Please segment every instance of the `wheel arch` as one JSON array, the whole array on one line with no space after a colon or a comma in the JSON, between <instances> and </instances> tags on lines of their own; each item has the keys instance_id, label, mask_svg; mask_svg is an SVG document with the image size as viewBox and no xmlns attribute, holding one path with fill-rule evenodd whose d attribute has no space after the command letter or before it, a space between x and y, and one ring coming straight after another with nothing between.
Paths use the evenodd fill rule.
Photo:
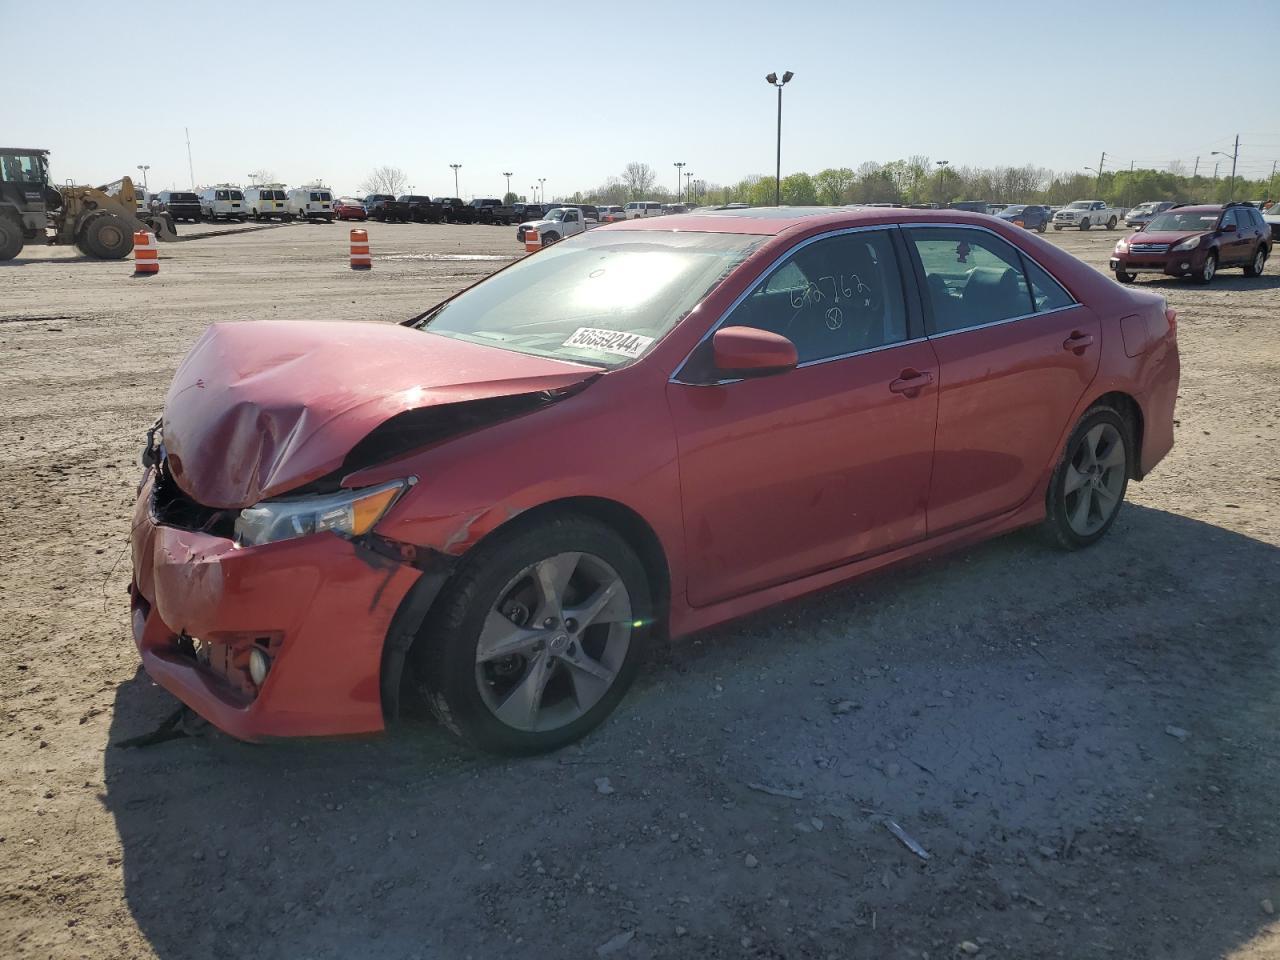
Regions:
<instances>
[{"instance_id":1,"label":"wheel arch","mask_svg":"<svg viewBox=\"0 0 1280 960\"><path fill-rule=\"evenodd\" d=\"M572 515L592 519L618 533L635 551L648 576L653 595L655 615L654 629L660 637L667 629L671 596L671 576L666 550L653 527L635 510L616 500L592 496L575 496L549 501L523 511L488 532L458 558L427 549L416 548L423 574L402 600L384 640L380 671L380 691L384 717L388 722L398 717L406 678L404 667L410 648L418 641L422 627L460 564L480 546L556 516Z\"/></svg>"},{"instance_id":2,"label":"wheel arch","mask_svg":"<svg viewBox=\"0 0 1280 960\"><path fill-rule=\"evenodd\" d=\"M1113 390L1094 398L1085 410L1098 406L1110 406L1126 421L1130 429L1130 439L1133 445L1133 454L1129 473L1130 479L1141 481L1144 476L1141 464L1142 460L1141 453L1145 430L1145 418L1140 404L1135 397L1123 391Z\"/></svg>"}]
</instances>

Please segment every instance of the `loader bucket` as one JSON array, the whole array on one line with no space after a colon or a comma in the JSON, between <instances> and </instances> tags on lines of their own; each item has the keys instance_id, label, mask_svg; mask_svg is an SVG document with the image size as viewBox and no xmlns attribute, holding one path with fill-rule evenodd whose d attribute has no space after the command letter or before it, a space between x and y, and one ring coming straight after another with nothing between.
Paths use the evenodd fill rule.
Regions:
<instances>
[{"instance_id":1,"label":"loader bucket","mask_svg":"<svg viewBox=\"0 0 1280 960\"><path fill-rule=\"evenodd\" d=\"M171 217L167 212L157 214L148 214L139 218L148 230L154 233L159 241L171 241L177 239L177 233Z\"/></svg>"}]
</instances>

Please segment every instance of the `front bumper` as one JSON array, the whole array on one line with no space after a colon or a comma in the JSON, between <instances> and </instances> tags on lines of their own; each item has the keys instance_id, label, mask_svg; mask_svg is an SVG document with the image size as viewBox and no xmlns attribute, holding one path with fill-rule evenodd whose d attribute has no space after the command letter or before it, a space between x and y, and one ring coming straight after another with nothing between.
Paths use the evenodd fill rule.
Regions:
<instances>
[{"instance_id":1,"label":"front bumper","mask_svg":"<svg viewBox=\"0 0 1280 960\"><path fill-rule=\"evenodd\" d=\"M420 575L419 571L336 535L324 534L242 549L228 539L157 523L152 507L153 471L149 471L135 506L131 539L134 575L130 589L134 639L149 675L200 715L233 737L251 741L273 737L366 734L384 729L379 678L384 642L396 609ZM249 651L255 646L270 652L272 665L260 689L253 684L247 669ZM197 656L195 642L199 641L206 654Z\"/></svg>"},{"instance_id":2,"label":"front bumper","mask_svg":"<svg viewBox=\"0 0 1280 960\"><path fill-rule=\"evenodd\" d=\"M1201 247L1191 251L1169 252L1154 254L1113 254L1110 259L1109 266L1112 272L1120 271L1131 274L1156 273L1173 277L1182 277L1196 274L1203 268L1207 250Z\"/></svg>"}]
</instances>

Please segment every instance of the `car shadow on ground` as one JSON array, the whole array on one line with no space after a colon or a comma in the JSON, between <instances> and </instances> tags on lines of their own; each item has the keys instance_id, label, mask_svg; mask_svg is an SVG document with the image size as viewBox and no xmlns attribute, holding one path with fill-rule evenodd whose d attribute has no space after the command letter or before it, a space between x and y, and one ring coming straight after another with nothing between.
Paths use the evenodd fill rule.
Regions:
<instances>
[{"instance_id":1,"label":"car shadow on ground","mask_svg":"<svg viewBox=\"0 0 1280 960\"><path fill-rule=\"evenodd\" d=\"M1261 899L1279 894L1273 800L1280 785L1280 752L1275 748L1280 549L1214 525L1129 504L1104 542L1085 552L1061 554L1025 533L843 587L660 649L618 714L580 745L550 756L515 761L471 754L426 722L411 721L374 740L243 745L213 732L132 749L118 744L157 728L176 702L142 673L118 688L105 758L105 804L120 831L124 892L133 918L159 958L586 956L612 942L623 956L950 956L961 939L999 956L1221 957L1265 934ZM930 852L925 863L883 828L891 815Z\"/></svg>"},{"instance_id":2,"label":"car shadow on ground","mask_svg":"<svg viewBox=\"0 0 1280 960\"><path fill-rule=\"evenodd\" d=\"M1262 291L1280 288L1280 275L1265 272L1259 277L1246 277L1233 273L1217 273L1209 285L1201 285L1187 279L1168 277L1148 278L1144 276L1131 285L1131 289L1140 289L1151 288L1162 292L1171 289L1238 291Z\"/></svg>"}]
</instances>

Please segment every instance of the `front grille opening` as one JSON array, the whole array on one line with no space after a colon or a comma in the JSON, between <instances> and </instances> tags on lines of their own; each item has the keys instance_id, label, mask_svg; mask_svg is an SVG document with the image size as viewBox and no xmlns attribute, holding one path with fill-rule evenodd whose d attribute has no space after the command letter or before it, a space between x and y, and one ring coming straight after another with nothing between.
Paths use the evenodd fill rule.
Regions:
<instances>
[{"instance_id":1,"label":"front grille opening","mask_svg":"<svg viewBox=\"0 0 1280 960\"><path fill-rule=\"evenodd\" d=\"M178 485L169 472L166 459L161 461L157 468L153 494L153 509L157 522L167 526L229 538L233 537L235 521L238 511L204 506L191 499Z\"/></svg>"}]
</instances>

